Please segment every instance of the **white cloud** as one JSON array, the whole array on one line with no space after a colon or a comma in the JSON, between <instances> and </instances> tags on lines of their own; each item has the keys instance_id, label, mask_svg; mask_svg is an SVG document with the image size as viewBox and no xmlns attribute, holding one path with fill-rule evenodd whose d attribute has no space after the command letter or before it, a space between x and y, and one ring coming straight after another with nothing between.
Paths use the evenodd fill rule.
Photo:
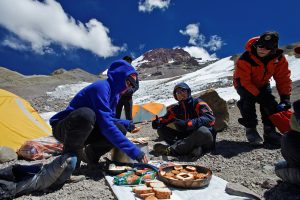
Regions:
<instances>
[{"instance_id":1,"label":"white cloud","mask_svg":"<svg viewBox=\"0 0 300 200\"><path fill-rule=\"evenodd\" d=\"M139 4L138 9L139 11L144 12L152 12L154 8L165 10L163 9L167 9L169 5L171 0L140 0L138 4Z\"/></svg>"},{"instance_id":2,"label":"white cloud","mask_svg":"<svg viewBox=\"0 0 300 200\"><path fill-rule=\"evenodd\" d=\"M24 51L25 49L25 52L28 48L28 46L24 44L21 43L18 39L11 37L9 38L7 38L3 40L1 44L4 46L7 46L13 49Z\"/></svg>"},{"instance_id":3,"label":"white cloud","mask_svg":"<svg viewBox=\"0 0 300 200\"><path fill-rule=\"evenodd\" d=\"M42 2L34 0L0 0L0 25L7 29L13 33L26 43L29 43L32 49L36 52L42 53L52 51L49 47L52 44L59 45L66 49L71 48L81 48L92 52L101 57L107 57L115 55L120 51L124 51L126 49L126 45L121 47L113 45L111 39L108 35L109 29L100 22L95 19L90 19L87 23L83 23L66 14L60 4L54 0L46 0ZM3 44L9 45L8 41Z\"/></svg>"},{"instance_id":4,"label":"white cloud","mask_svg":"<svg viewBox=\"0 0 300 200\"><path fill-rule=\"evenodd\" d=\"M205 61L218 59L217 58L215 54L210 55L204 48L195 46L186 46L188 47L183 47L184 50L188 52L191 56L197 58L201 58L201 61Z\"/></svg>"},{"instance_id":5,"label":"white cloud","mask_svg":"<svg viewBox=\"0 0 300 200\"><path fill-rule=\"evenodd\" d=\"M185 30L179 30L179 32L183 35L189 36L189 44L199 47L205 47L212 51L215 51L221 48L224 44L221 37L216 35L211 36L209 41L207 42L206 43L206 38L203 33L202 35L199 30L199 23L194 23L196 24L190 24L186 26Z\"/></svg>"}]
</instances>

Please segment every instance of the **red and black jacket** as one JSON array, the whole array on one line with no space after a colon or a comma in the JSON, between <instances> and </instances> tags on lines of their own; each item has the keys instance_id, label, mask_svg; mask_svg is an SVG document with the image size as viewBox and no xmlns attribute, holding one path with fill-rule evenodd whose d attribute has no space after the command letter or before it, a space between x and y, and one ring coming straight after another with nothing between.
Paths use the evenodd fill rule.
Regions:
<instances>
[{"instance_id":1,"label":"red and black jacket","mask_svg":"<svg viewBox=\"0 0 300 200\"><path fill-rule=\"evenodd\" d=\"M177 101L177 99L175 93L176 88L179 87L187 89L189 94L189 98L188 99L184 101L180 101L175 105L170 107L167 111L166 115L163 116L159 118L161 123L163 124L167 124L173 122L175 118L180 119L186 121L188 126L192 126L195 130L196 129L202 126L207 126L205 127L211 128L214 126L215 122L215 118L211 109L206 102L205 102L199 98L193 98L191 95L191 91L188 85L184 83L179 83L181 84L176 85L174 91L174 96Z\"/></svg>"}]
</instances>

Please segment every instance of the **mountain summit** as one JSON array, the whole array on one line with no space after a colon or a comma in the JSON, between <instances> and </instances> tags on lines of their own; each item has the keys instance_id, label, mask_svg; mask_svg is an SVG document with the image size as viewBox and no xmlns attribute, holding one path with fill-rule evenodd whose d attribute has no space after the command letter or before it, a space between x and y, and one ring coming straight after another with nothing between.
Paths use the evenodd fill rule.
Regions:
<instances>
[{"instance_id":1,"label":"mountain summit","mask_svg":"<svg viewBox=\"0 0 300 200\"><path fill-rule=\"evenodd\" d=\"M132 64L134 65L139 73L141 79L144 80L166 78L173 77L195 71L204 67L216 61L217 60L209 61L202 61L202 59L193 57L186 51L180 48L157 48L159 49L154 49L147 52L141 56L134 60Z\"/></svg>"}]
</instances>

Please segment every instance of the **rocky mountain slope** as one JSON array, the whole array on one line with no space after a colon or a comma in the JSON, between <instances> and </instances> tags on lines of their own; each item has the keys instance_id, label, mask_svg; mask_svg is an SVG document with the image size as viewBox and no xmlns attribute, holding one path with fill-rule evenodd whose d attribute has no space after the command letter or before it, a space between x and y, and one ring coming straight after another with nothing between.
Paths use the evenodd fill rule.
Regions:
<instances>
[{"instance_id":1,"label":"rocky mountain slope","mask_svg":"<svg viewBox=\"0 0 300 200\"><path fill-rule=\"evenodd\" d=\"M166 78L172 77L192 72L202 68L216 61L218 59L214 60L205 61L199 58L192 57L189 53L184 50L180 48L173 48L175 49L167 48L158 48L147 52L135 60L134 59L133 65L136 66L137 70L139 73L141 80L146 80Z\"/></svg>"}]
</instances>

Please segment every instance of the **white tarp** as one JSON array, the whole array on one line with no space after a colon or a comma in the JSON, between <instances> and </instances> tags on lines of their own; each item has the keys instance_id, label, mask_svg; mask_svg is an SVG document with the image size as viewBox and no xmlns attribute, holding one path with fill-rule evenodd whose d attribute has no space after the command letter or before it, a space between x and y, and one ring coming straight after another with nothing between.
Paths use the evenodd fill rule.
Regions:
<instances>
[{"instance_id":1,"label":"white tarp","mask_svg":"<svg viewBox=\"0 0 300 200\"><path fill-rule=\"evenodd\" d=\"M172 190L171 200L201 200L199 199L208 200L242 200L249 199L249 198L230 195L225 192L225 188L227 183L228 182L218 177L213 175L209 185L208 187L200 189L181 189L168 187ZM140 199L136 197L132 191L132 187L126 186L122 186L114 185L113 182L113 177L111 176L105 175L105 177L107 181L112 189L114 193L119 200L131 200Z\"/></svg>"}]
</instances>

